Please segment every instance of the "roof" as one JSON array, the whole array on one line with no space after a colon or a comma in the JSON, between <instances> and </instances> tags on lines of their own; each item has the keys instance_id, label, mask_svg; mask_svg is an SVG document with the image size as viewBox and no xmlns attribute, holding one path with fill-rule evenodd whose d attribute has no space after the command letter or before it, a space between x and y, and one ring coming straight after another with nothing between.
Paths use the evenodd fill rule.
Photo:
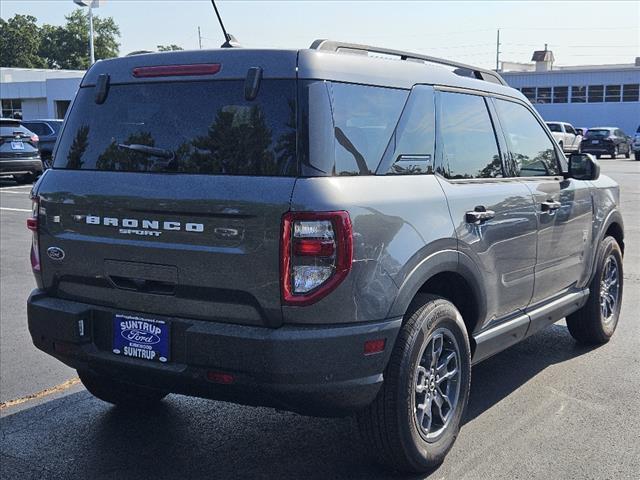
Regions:
<instances>
[{"instance_id":1,"label":"roof","mask_svg":"<svg viewBox=\"0 0 640 480\"><path fill-rule=\"evenodd\" d=\"M91 86L96 84L99 74L109 74L111 84L120 83L158 81L153 78L133 79L132 70L137 67L203 63L220 63L222 67L217 74L199 77L203 79L245 79L249 66L262 66L264 79L294 78L311 80L318 79L387 87L409 89L417 84L429 84L470 89L504 95L524 100L524 96L515 89L499 84L455 74L451 68L435 64L386 58L381 56L371 56L353 53L308 49L301 50L225 48L206 50L180 51L146 54L107 60L97 62L87 73L81 86ZM193 77L177 77L175 81L193 80Z\"/></svg>"},{"instance_id":2,"label":"roof","mask_svg":"<svg viewBox=\"0 0 640 480\"><path fill-rule=\"evenodd\" d=\"M534 51L531 61L541 62L554 62L555 60L554 56L552 51L548 50L544 49L546 50Z\"/></svg>"}]
</instances>

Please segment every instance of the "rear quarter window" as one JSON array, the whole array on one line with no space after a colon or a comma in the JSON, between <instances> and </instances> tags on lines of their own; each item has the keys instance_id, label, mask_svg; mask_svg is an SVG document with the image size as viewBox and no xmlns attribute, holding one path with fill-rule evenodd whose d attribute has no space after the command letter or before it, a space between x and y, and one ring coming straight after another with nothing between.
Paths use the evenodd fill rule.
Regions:
<instances>
[{"instance_id":1,"label":"rear quarter window","mask_svg":"<svg viewBox=\"0 0 640 480\"><path fill-rule=\"evenodd\" d=\"M409 93L408 90L324 81L312 81L301 84L301 140L302 174L308 176L322 176L333 175L340 176L371 175L375 173L397 124Z\"/></svg>"},{"instance_id":2,"label":"rear quarter window","mask_svg":"<svg viewBox=\"0 0 640 480\"><path fill-rule=\"evenodd\" d=\"M91 87L80 89L56 152L54 168L118 171L271 176L288 176L296 174L296 125L295 80L262 80L258 97L253 102L244 99L244 81L240 80L142 83L111 86L106 100L102 105L95 104L95 90ZM137 145L156 148L166 153L160 157L128 147Z\"/></svg>"}]
</instances>

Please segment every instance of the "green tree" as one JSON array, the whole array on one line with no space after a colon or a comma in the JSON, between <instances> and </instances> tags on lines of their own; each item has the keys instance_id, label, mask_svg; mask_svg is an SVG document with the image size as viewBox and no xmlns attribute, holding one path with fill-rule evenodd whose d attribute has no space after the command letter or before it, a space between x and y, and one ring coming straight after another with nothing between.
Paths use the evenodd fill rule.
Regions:
<instances>
[{"instance_id":1,"label":"green tree","mask_svg":"<svg viewBox=\"0 0 640 480\"><path fill-rule=\"evenodd\" d=\"M39 56L39 49L41 42L41 33L40 29L36 23L37 19L33 16L16 14L15 16L6 21L0 18L0 66L6 67L27 68L42 68L47 66L46 61Z\"/></svg>"},{"instance_id":2,"label":"green tree","mask_svg":"<svg viewBox=\"0 0 640 480\"><path fill-rule=\"evenodd\" d=\"M87 15L82 9L78 9L65 17L67 23L62 26L43 25L41 32L40 56L45 59L49 68L76 69L86 69L90 66L89 47L89 25ZM117 57L119 52L119 45L120 29L111 17L103 18L94 15L94 44L96 60Z\"/></svg>"},{"instance_id":3,"label":"green tree","mask_svg":"<svg viewBox=\"0 0 640 480\"><path fill-rule=\"evenodd\" d=\"M169 45L157 45L157 49L159 52L178 51L184 50L183 48L177 45L173 44Z\"/></svg>"}]
</instances>

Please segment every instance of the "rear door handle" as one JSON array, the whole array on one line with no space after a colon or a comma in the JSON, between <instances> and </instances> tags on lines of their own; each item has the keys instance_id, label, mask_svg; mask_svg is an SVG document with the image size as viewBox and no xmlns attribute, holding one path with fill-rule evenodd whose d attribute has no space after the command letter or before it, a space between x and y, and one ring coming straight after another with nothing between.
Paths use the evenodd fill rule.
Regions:
<instances>
[{"instance_id":1,"label":"rear door handle","mask_svg":"<svg viewBox=\"0 0 640 480\"><path fill-rule=\"evenodd\" d=\"M478 206L472 211L466 212L465 218L467 223L474 224L479 224L491 219L495 218L495 212L491 210L487 210L484 206Z\"/></svg>"},{"instance_id":2,"label":"rear door handle","mask_svg":"<svg viewBox=\"0 0 640 480\"><path fill-rule=\"evenodd\" d=\"M550 200L541 203L541 211L544 212L552 212L559 209L561 207L561 203L556 201Z\"/></svg>"}]
</instances>

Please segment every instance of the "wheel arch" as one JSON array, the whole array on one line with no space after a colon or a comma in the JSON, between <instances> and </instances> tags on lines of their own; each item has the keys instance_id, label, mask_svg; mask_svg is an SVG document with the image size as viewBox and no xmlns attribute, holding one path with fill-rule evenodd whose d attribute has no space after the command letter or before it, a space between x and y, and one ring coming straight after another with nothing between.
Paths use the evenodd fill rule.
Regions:
<instances>
[{"instance_id":1,"label":"wheel arch","mask_svg":"<svg viewBox=\"0 0 640 480\"><path fill-rule=\"evenodd\" d=\"M404 316L409 309L416 295L423 293L431 293L445 298L453 303L462 315L467 330L473 354L475 347L473 335L486 317L486 295L481 278L481 274L478 268L468 256L453 250L448 250L435 253L423 260L406 278L400 287L395 301L391 309L391 316Z\"/></svg>"}]
</instances>

